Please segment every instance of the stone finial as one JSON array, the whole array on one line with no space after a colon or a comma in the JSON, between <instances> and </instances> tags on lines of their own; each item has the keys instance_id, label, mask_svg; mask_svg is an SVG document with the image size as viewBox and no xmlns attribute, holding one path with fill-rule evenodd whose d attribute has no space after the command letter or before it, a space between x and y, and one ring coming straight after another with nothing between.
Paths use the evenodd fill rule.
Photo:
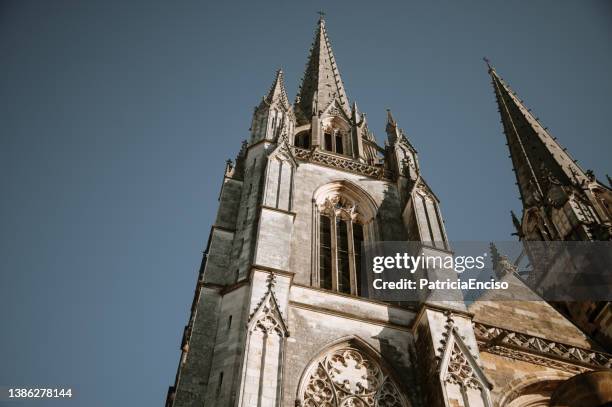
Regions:
<instances>
[{"instance_id":1,"label":"stone finial","mask_svg":"<svg viewBox=\"0 0 612 407\"><path fill-rule=\"evenodd\" d=\"M491 257L493 269L498 278L502 278L508 274L517 272L517 266L513 264L510 261L507 256L501 254L498 250L494 243L490 243L490 247Z\"/></svg>"},{"instance_id":2,"label":"stone finial","mask_svg":"<svg viewBox=\"0 0 612 407\"><path fill-rule=\"evenodd\" d=\"M226 162L225 171L225 175L226 177L230 177L233 175L234 171L234 167L233 163L231 159L227 159Z\"/></svg>"},{"instance_id":3,"label":"stone finial","mask_svg":"<svg viewBox=\"0 0 612 407\"><path fill-rule=\"evenodd\" d=\"M514 212L514 211L511 210L511 216L513 224L516 230L516 232L512 234L521 238L523 237L522 228L522 226L520 221Z\"/></svg>"},{"instance_id":4,"label":"stone finial","mask_svg":"<svg viewBox=\"0 0 612 407\"><path fill-rule=\"evenodd\" d=\"M276 282L276 277L274 273L269 273L267 278L266 281L267 287L269 291L273 290L275 286Z\"/></svg>"}]
</instances>

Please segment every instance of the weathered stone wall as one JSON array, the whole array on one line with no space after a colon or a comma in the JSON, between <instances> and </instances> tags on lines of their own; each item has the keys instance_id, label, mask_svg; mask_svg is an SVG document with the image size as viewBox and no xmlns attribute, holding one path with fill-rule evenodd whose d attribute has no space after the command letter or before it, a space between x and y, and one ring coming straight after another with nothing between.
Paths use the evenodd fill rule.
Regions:
<instances>
[{"instance_id":1,"label":"weathered stone wall","mask_svg":"<svg viewBox=\"0 0 612 407\"><path fill-rule=\"evenodd\" d=\"M240 203L241 193L242 195L243 181L225 177L223 180L221 191L219 198L219 208L215 222L215 226L231 230L235 229L237 216Z\"/></svg>"},{"instance_id":2,"label":"weathered stone wall","mask_svg":"<svg viewBox=\"0 0 612 407\"><path fill-rule=\"evenodd\" d=\"M283 407L294 407L302 375L313 360L334 343L351 338L359 338L370 346L389 364L400 381L401 391L410 397L415 397L415 373L410 354L413 338L409 328L416 314L409 311L348 296L300 286L292 286L288 313L290 336L287 341L283 390Z\"/></svg>"},{"instance_id":3,"label":"weathered stone wall","mask_svg":"<svg viewBox=\"0 0 612 407\"><path fill-rule=\"evenodd\" d=\"M233 242L231 261L231 266L227 272L234 276L234 282L248 277L256 244L256 238L263 192L266 179L265 175L268 162L267 156L271 147L270 143L261 143L249 148L245 161L245 174L236 224L236 236Z\"/></svg>"},{"instance_id":4,"label":"weathered stone wall","mask_svg":"<svg viewBox=\"0 0 612 407\"><path fill-rule=\"evenodd\" d=\"M204 273L204 282L214 284L230 284L233 280L233 276L228 272L230 268L230 259L231 249L234 241L235 231L219 228L213 226L209 240L209 245L207 249L207 258Z\"/></svg>"},{"instance_id":5,"label":"weathered stone wall","mask_svg":"<svg viewBox=\"0 0 612 407\"><path fill-rule=\"evenodd\" d=\"M406 234L401 220L401 212L396 184L387 181L372 179L365 181L363 176L307 163L301 163L296 171L294 181L294 191L293 210L296 214L291 244L290 270L295 273L295 282L306 285L311 284L312 262L312 244L315 228L319 224L313 224L313 205L312 201L316 190L328 183L340 180L352 182L372 197L379 209L376 221L382 240L406 240ZM314 222L318 222L317 218Z\"/></svg>"},{"instance_id":6,"label":"weathered stone wall","mask_svg":"<svg viewBox=\"0 0 612 407\"><path fill-rule=\"evenodd\" d=\"M540 392L546 388L550 391L542 393L548 398L555 387L563 381L575 375L564 371L493 354L486 352L481 352L481 359L486 374L493 384L492 395L493 399L497 405L502 406L521 396L526 396L530 394L528 388L531 384L539 383L541 387L537 390Z\"/></svg>"},{"instance_id":7,"label":"weathered stone wall","mask_svg":"<svg viewBox=\"0 0 612 407\"><path fill-rule=\"evenodd\" d=\"M190 336L185 360L181 362L175 404L177 406L189 406L201 404L208 389L211 364L216 343L216 331L221 299L218 290L203 288L200 293L194 317L192 332Z\"/></svg>"},{"instance_id":8,"label":"weathered stone wall","mask_svg":"<svg viewBox=\"0 0 612 407\"><path fill-rule=\"evenodd\" d=\"M216 332L214 340L214 350L208 375L209 385L205 395L206 405L230 405L232 394L232 383L237 380L236 375L241 362L242 348L244 331L243 327L246 322L245 314L249 289L248 285L244 285L227 293L222 297L220 305L217 311L217 323L208 325L203 328ZM223 378L221 383L221 373L223 373Z\"/></svg>"},{"instance_id":9,"label":"weathered stone wall","mask_svg":"<svg viewBox=\"0 0 612 407\"><path fill-rule=\"evenodd\" d=\"M257 239L257 245L254 263L259 266L263 266L283 270L289 270L289 259L292 257L290 252L294 218L293 214L283 212L263 207L261 211L259 229Z\"/></svg>"}]
</instances>

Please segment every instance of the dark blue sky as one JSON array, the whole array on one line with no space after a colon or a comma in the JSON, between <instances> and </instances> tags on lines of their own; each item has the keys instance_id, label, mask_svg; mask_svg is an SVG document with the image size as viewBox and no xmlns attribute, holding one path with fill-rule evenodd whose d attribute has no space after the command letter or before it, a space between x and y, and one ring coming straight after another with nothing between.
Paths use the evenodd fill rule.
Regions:
<instances>
[{"instance_id":1,"label":"dark blue sky","mask_svg":"<svg viewBox=\"0 0 612 407\"><path fill-rule=\"evenodd\" d=\"M197 269L215 212L225 158L233 157L248 134L251 111L271 84L276 68L283 67L291 99L295 94L315 28L317 9L326 10L328 31L349 98L358 101L379 141L383 143L385 110L388 106L418 149L424 175L441 200L449 236L453 240L509 240L512 229L508 210L520 207L491 86L481 57L488 56L501 74L585 168L593 168L601 179L610 168L612 95L612 7L609 1L438 1L402 2L349 1L276 2L58 1L5 1L0 4L0 121L1 249L0 302L3 329L0 338L0 386L71 386L77 400L67 406L162 405L177 366L182 329L187 320Z\"/></svg>"}]
</instances>

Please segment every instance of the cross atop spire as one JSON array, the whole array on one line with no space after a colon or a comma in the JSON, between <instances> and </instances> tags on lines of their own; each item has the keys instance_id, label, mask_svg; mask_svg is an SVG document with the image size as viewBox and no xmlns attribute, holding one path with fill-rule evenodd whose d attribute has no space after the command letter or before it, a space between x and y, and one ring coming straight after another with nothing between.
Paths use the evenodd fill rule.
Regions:
<instances>
[{"instance_id":1,"label":"cross atop spire","mask_svg":"<svg viewBox=\"0 0 612 407\"><path fill-rule=\"evenodd\" d=\"M483 57L483 62L484 60L489 70L492 70L493 68L491 64L490 65L490 61L487 57Z\"/></svg>"},{"instance_id":2,"label":"cross atop spire","mask_svg":"<svg viewBox=\"0 0 612 407\"><path fill-rule=\"evenodd\" d=\"M309 122L312 116L317 114L325 109L336 99L347 115L351 114L349 104L331 46L325 27L324 13L319 11L320 17L304 74L295 103L298 120L302 123Z\"/></svg>"},{"instance_id":3,"label":"cross atop spire","mask_svg":"<svg viewBox=\"0 0 612 407\"><path fill-rule=\"evenodd\" d=\"M567 185L587 178L585 173L567 152L538 120L509 87L485 59L495 92L499 110L522 200L525 207L534 206L542 197L551 181Z\"/></svg>"}]
</instances>

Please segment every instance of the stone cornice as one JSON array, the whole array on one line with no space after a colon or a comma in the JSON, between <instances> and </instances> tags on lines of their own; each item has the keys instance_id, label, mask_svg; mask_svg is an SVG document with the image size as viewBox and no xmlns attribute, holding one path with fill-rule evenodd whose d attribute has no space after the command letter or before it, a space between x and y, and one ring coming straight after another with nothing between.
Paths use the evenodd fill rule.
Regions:
<instances>
[{"instance_id":1,"label":"stone cornice","mask_svg":"<svg viewBox=\"0 0 612 407\"><path fill-rule=\"evenodd\" d=\"M474 316L474 314L466 310L462 310L457 308L440 306L430 303L423 303L418 310L412 328L413 333L416 334L417 323L422 317L426 310L431 310L438 311L444 313L449 313L449 315L460 316L472 320Z\"/></svg>"},{"instance_id":2,"label":"stone cornice","mask_svg":"<svg viewBox=\"0 0 612 407\"><path fill-rule=\"evenodd\" d=\"M359 162L351 158L341 156L337 154L330 153L315 149L311 150L303 149L292 145L291 149L296 159L302 161L314 163L373 178L390 181L393 179L393 174L383 167L378 167Z\"/></svg>"},{"instance_id":3,"label":"stone cornice","mask_svg":"<svg viewBox=\"0 0 612 407\"><path fill-rule=\"evenodd\" d=\"M414 308L399 305L387 302L354 295L331 290L304 284L297 283L293 282L291 286L299 287L303 289L311 290L327 294L327 295L349 299L356 301L361 302L384 306L384 307L391 308L416 315Z\"/></svg>"},{"instance_id":4,"label":"stone cornice","mask_svg":"<svg viewBox=\"0 0 612 407\"><path fill-rule=\"evenodd\" d=\"M370 323L386 327L408 332L410 331L410 327L379 319L355 316L355 314L321 307L294 301L289 301L289 305L294 308L302 309L324 314L357 321Z\"/></svg>"},{"instance_id":5,"label":"stone cornice","mask_svg":"<svg viewBox=\"0 0 612 407\"><path fill-rule=\"evenodd\" d=\"M475 334L481 351L500 355L516 359L573 372L582 372L587 370L606 369L612 369L612 355L602 352L583 348L501 328L475 321L474 326Z\"/></svg>"},{"instance_id":6,"label":"stone cornice","mask_svg":"<svg viewBox=\"0 0 612 407\"><path fill-rule=\"evenodd\" d=\"M252 282L252 274L256 271L260 271L272 273L279 275L283 275L289 278L291 283L295 274L296 273L285 270L270 267L257 264L253 264L250 269L250 279Z\"/></svg>"}]
</instances>

